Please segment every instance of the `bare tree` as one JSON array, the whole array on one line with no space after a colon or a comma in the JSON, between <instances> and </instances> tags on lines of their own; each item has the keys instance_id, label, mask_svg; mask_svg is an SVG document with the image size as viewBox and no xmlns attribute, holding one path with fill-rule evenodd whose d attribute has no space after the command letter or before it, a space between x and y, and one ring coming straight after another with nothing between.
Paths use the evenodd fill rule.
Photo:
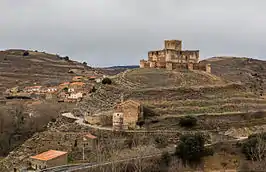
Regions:
<instances>
[{"instance_id":1,"label":"bare tree","mask_svg":"<svg viewBox=\"0 0 266 172\"><path fill-rule=\"evenodd\" d=\"M254 137L256 137L255 140L256 138L256 143L255 147L252 146L248 147L249 151L248 151L249 153L250 158L251 156L252 161L256 161L255 160L262 162L260 161L263 161L263 159L266 153L266 142L263 136L263 134L259 134Z\"/></svg>"}]
</instances>

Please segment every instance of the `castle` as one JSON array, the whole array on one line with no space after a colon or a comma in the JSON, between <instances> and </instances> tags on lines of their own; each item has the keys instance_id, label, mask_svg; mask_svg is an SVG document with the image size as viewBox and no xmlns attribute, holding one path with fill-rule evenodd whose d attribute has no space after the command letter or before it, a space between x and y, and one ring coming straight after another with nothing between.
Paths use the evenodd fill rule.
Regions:
<instances>
[{"instance_id":1,"label":"castle","mask_svg":"<svg viewBox=\"0 0 266 172\"><path fill-rule=\"evenodd\" d=\"M148 61L146 60L140 60L140 68L165 68L168 70L180 70L184 69L193 70L202 70L211 73L211 68L210 64L203 64L199 63L199 50L182 50L182 41L180 40L165 40L164 42L164 46L165 48L163 50L151 51L148 52Z\"/></svg>"}]
</instances>

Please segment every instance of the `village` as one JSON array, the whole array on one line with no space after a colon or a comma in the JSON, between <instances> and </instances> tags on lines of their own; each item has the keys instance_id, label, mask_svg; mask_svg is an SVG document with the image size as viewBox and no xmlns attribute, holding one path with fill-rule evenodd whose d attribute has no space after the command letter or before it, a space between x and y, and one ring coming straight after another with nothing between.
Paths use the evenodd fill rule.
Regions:
<instances>
[{"instance_id":1,"label":"village","mask_svg":"<svg viewBox=\"0 0 266 172\"><path fill-rule=\"evenodd\" d=\"M37 85L36 82L34 85L22 87L15 87L6 90L6 98L9 99L29 99L38 100L42 99L49 100L55 100L55 99L59 102L67 102L72 103L81 101L84 96L96 90L95 85L101 82L101 81L107 76L104 75L100 76L74 76L71 81L64 82L58 85L48 86Z\"/></svg>"},{"instance_id":2,"label":"village","mask_svg":"<svg viewBox=\"0 0 266 172\"><path fill-rule=\"evenodd\" d=\"M84 96L89 96L89 94L95 92L98 87L95 85L102 85L105 78L109 78L105 75L100 76L74 76L71 81L64 82L58 85L47 87L39 85L29 86L19 89L18 87L12 88L6 91L8 94L7 98L12 99L27 97L35 99L41 99L41 97L47 100L56 99L59 103L64 102L71 103L80 102ZM96 114L84 113L80 118L71 113L64 113L63 116L76 120L76 123L94 128L101 128L108 131L127 131L141 129L141 121L144 115L144 106L138 101L131 99L124 100L124 96L121 94L120 100L113 108L112 110L102 114ZM29 162L32 169L37 170L48 169L52 167L66 165L68 162L68 152L57 150L51 150L29 157ZM175 70L194 70L190 66L197 65L199 58L199 53L194 56L194 51L185 57L181 56L177 58L182 60L175 60L175 66L179 65L181 66L173 69ZM79 141L82 140L83 150L86 144L91 150L95 149L98 142L97 136L90 133L84 133L80 135ZM160 67L160 64L166 62L166 55L161 57L150 57L151 53L149 52L148 54L151 65L144 64L143 60L141 61L140 68L153 68ZM169 50L173 52L175 51L180 55L181 47L181 41L173 40L165 40L165 52ZM203 68L209 73L210 69Z\"/></svg>"},{"instance_id":3,"label":"village","mask_svg":"<svg viewBox=\"0 0 266 172\"><path fill-rule=\"evenodd\" d=\"M246 132L244 136L232 136L224 133L230 133L229 128L222 132L217 132L220 126L209 125L208 120L205 120L205 113L197 113L198 116L202 116L201 123L207 123L206 131L204 130L205 124L197 128L188 128L181 125L181 118L185 119L184 125L192 125L196 117L182 113L182 110L191 106L191 101L188 106L182 104L185 97L189 92L193 96L200 94L198 88L188 89L176 86L172 87L171 83L178 79L171 80L168 88L157 87L151 83L140 84L141 79L150 79L154 76L156 82L160 76L163 83L173 75L182 76L186 84L189 79L183 76L193 76L195 80L200 78L204 78L203 88L206 87L205 94L209 94L210 88L204 85L206 82L215 80L218 84L217 88L220 89L220 84L224 82L213 76L210 63L199 63L199 50L192 51L182 50L182 41L176 40L164 40L165 46L163 50L148 52L148 60L141 60L139 69L126 70L114 76L102 75L79 75L73 76L71 80L55 85L43 85L35 83L21 87L16 87L6 90L6 99L11 100L29 100L33 102L42 100L47 101L54 101L60 104L73 104L78 112L70 111L64 111L60 112L60 117L47 125L47 131L39 134L37 138L29 139L29 143L22 146L23 151L28 150L29 154L19 157L24 163L22 169L14 165L14 171L40 171L44 172L53 171L61 171L72 168L82 169L97 161L102 151L111 147L109 151L112 152L121 146L128 153L132 148L132 140L136 139L140 146L155 146L158 152L155 156L161 155L163 150L172 153L176 150L177 143L180 136L185 133L195 133L199 131L205 133L204 137L208 138L208 145L222 141L240 141L248 138ZM169 113L178 105L171 106L169 109L165 108L174 101L177 99L179 107L179 115L173 110L174 115ZM170 120L174 119L170 126L167 124L159 123L159 119L164 119L165 116L169 116ZM106 93L106 90L112 92L113 97ZM202 110L195 104L195 111ZM213 118L219 118L221 115L213 115ZM158 114L155 114L154 109L160 110ZM239 85L232 83L233 87L238 87ZM224 84L224 88L230 87L232 86ZM141 155L136 159L141 159L145 155ZM151 102L155 104L152 106L146 102ZM156 106L161 103L162 109ZM106 105L110 108L100 108ZM82 104L89 104L83 108ZM39 143L35 146L35 140ZM156 116L147 117L152 114ZM16 156L11 153L9 156ZM34 148L30 148L31 143ZM153 125L156 127L150 129ZM234 119L239 116L235 115ZM162 93L163 97L158 93Z\"/></svg>"}]
</instances>

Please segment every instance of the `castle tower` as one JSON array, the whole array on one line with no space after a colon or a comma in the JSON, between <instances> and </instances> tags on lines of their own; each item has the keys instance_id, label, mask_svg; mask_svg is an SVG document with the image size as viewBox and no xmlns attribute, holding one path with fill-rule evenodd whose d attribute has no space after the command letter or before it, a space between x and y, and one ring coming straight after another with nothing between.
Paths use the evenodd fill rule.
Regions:
<instances>
[{"instance_id":1,"label":"castle tower","mask_svg":"<svg viewBox=\"0 0 266 172\"><path fill-rule=\"evenodd\" d=\"M140 68L145 68L145 62L147 61L144 60L140 60Z\"/></svg>"},{"instance_id":2,"label":"castle tower","mask_svg":"<svg viewBox=\"0 0 266 172\"><path fill-rule=\"evenodd\" d=\"M164 42L165 46L164 44L165 49L176 50L177 51L181 51L182 49L182 41L180 40L165 40Z\"/></svg>"},{"instance_id":3,"label":"castle tower","mask_svg":"<svg viewBox=\"0 0 266 172\"><path fill-rule=\"evenodd\" d=\"M211 64L206 64L206 71L207 73L211 73Z\"/></svg>"}]
</instances>

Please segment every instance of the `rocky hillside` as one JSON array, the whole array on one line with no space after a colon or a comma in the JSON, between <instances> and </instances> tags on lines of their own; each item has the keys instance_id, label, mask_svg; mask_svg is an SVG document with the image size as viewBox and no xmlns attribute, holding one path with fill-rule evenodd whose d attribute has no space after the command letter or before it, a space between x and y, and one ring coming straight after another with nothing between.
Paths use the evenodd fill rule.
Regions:
<instances>
[{"instance_id":1,"label":"rocky hillside","mask_svg":"<svg viewBox=\"0 0 266 172\"><path fill-rule=\"evenodd\" d=\"M17 86L32 85L32 84L51 85L57 84L61 82L68 81L74 76L78 74L91 74L97 71L83 63L73 61L67 57L61 57L58 55L49 54L44 52L40 52L20 50L7 50L0 52L0 93L4 92L8 88ZM28 51L28 54L23 54ZM75 72L69 72L70 70Z\"/></svg>"},{"instance_id":2,"label":"rocky hillside","mask_svg":"<svg viewBox=\"0 0 266 172\"><path fill-rule=\"evenodd\" d=\"M24 100L9 100L5 99L4 94L7 89L19 86L23 87L36 85L49 86L57 85L66 81L71 81L73 76L80 75L92 75L100 72L84 64L73 61L68 57L61 57L58 55L54 55L42 52L19 50L8 50L4 51L0 51L0 127L0 157L5 156L8 152L21 144L32 135L36 132L44 130L47 123L51 120L55 120L62 110L71 109L73 105L67 104L59 104L56 102L50 102L42 99L38 100L33 99L28 101Z\"/></svg>"},{"instance_id":3,"label":"rocky hillside","mask_svg":"<svg viewBox=\"0 0 266 172\"><path fill-rule=\"evenodd\" d=\"M259 111L266 110L266 102L263 96L258 95L243 78L246 76L241 76L237 79L234 79L234 75L230 77L230 67L228 71L220 74L218 72L218 67L214 65L213 70L216 75L207 73L202 71L183 71L179 72L175 71L169 71L162 69L134 69L128 70L120 74L113 78L113 84L109 86L102 86L92 95L79 104L80 108L92 114L108 110L112 110L115 104L120 102L120 98L123 94L124 99L133 99L141 102L149 110L146 116L146 120L149 121L159 120L162 124L155 127L165 127L169 126L169 122L165 123L166 117L179 117L183 115L193 114L224 113L238 112ZM250 75L250 79L254 79L254 76ZM252 72L257 72L254 68ZM222 62L219 68L222 68ZM229 64L223 64L226 66Z\"/></svg>"},{"instance_id":4,"label":"rocky hillside","mask_svg":"<svg viewBox=\"0 0 266 172\"><path fill-rule=\"evenodd\" d=\"M258 79L262 79L264 82L266 78L266 61L255 59L243 57L214 57L202 61L202 63L210 63L212 67L212 73L233 82L237 81L241 81L243 83L250 84L256 82L257 82ZM266 84L263 84L263 87L266 88Z\"/></svg>"}]
</instances>

